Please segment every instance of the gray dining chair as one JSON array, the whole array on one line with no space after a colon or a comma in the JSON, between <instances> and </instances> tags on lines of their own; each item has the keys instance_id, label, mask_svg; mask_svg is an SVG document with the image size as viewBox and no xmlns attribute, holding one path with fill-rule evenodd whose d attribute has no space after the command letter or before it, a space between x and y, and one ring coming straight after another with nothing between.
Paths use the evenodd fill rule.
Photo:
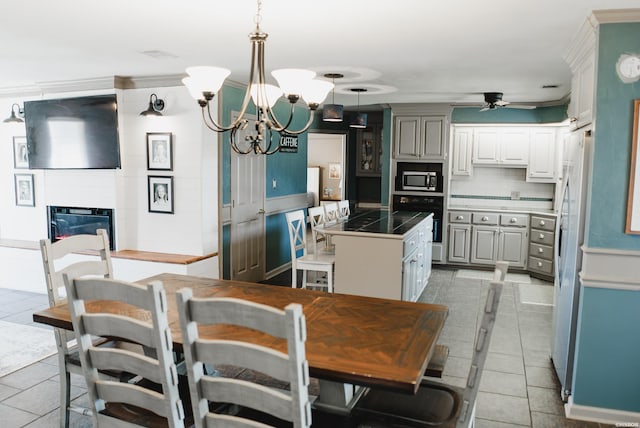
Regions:
<instances>
[{"instance_id":1,"label":"gray dining chair","mask_svg":"<svg viewBox=\"0 0 640 428\"><path fill-rule=\"evenodd\" d=\"M110 256L108 235L105 229L98 229L95 235L87 234L74 235L55 242L48 239L40 239L40 247L44 270L46 285L50 308L67 302L66 293L62 275L71 269L81 268L84 275L92 275L107 278L113 278L113 270ZM60 390L60 427L69 428L70 411L82 414L90 414L91 410L71 404L71 374L82 375L80 359L74 333L63 329L54 328L54 334L57 348L58 358ZM102 338L94 338L95 345L104 346L117 346L116 342ZM101 375L115 379L119 379L122 374L114 371L105 371ZM73 253L86 253L81 256ZM87 252L94 255L88 257Z\"/></svg>"},{"instance_id":2,"label":"gray dining chair","mask_svg":"<svg viewBox=\"0 0 640 428\"><path fill-rule=\"evenodd\" d=\"M476 400L482 373L488 352L491 337L509 262L497 261L494 272L494 278L490 283L480 323L475 340L471 364L465 387L461 388L425 378L424 377L415 395L371 389L365 397L359 402L354 410L353 425L359 428L437 427L450 428L470 428L474 424Z\"/></svg>"},{"instance_id":3,"label":"gray dining chair","mask_svg":"<svg viewBox=\"0 0 640 428\"><path fill-rule=\"evenodd\" d=\"M173 356L173 344L167 318L168 305L162 284L158 281L143 285L110 279L81 277L81 267L64 272L63 279L66 287L74 332L80 349L80 358L92 408L93 425L97 427L118 428L143 426L148 427L162 426L171 428L184 427L185 414L179 394L179 379ZM93 336L114 337L141 345L146 352L140 353L120 348L107 348L95 346L92 340ZM133 374L135 381L127 382L102 378L100 370L111 369ZM108 301L128 304L132 311L109 312ZM91 310L86 309L92 304Z\"/></svg>"},{"instance_id":4,"label":"gray dining chair","mask_svg":"<svg viewBox=\"0 0 640 428\"><path fill-rule=\"evenodd\" d=\"M291 422L294 428L307 428L311 426L311 409L308 392L309 376L305 350L306 324L301 304L288 304L283 310L246 300L234 298L194 298L192 289L185 288L177 292L177 301L195 428L215 427L254 427L281 426L286 422ZM205 364L220 365L229 365L261 373L277 381L289 383L289 390L272 388L262 384L255 378L242 379L210 375L205 372ZM199 336L200 329L214 328L219 332L224 327L247 329L246 341L237 338L225 339L222 332L221 339L204 339ZM234 404L236 410L232 413L212 410L219 403ZM255 342L255 338L266 338L259 344ZM263 343L276 344L277 348L269 346Z\"/></svg>"}]
</instances>

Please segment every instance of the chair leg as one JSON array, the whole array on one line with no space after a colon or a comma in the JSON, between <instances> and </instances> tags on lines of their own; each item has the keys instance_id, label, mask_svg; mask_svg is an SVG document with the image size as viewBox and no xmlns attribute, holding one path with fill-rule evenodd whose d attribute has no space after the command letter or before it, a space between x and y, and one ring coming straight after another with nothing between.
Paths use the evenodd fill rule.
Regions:
<instances>
[{"instance_id":1,"label":"chair leg","mask_svg":"<svg viewBox=\"0 0 640 428\"><path fill-rule=\"evenodd\" d=\"M301 287L302 289L306 289L307 287L307 270L305 269L301 272L303 272L302 283Z\"/></svg>"},{"instance_id":2,"label":"chair leg","mask_svg":"<svg viewBox=\"0 0 640 428\"><path fill-rule=\"evenodd\" d=\"M60 370L60 428L69 428L70 410L71 403L70 402L71 384L70 373L65 368L64 356L59 358Z\"/></svg>"},{"instance_id":3,"label":"chair leg","mask_svg":"<svg viewBox=\"0 0 640 428\"><path fill-rule=\"evenodd\" d=\"M328 290L326 290L330 293L333 293L333 267L330 267L330 268L327 273L327 285Z\"/></svg>"}]
</instances>

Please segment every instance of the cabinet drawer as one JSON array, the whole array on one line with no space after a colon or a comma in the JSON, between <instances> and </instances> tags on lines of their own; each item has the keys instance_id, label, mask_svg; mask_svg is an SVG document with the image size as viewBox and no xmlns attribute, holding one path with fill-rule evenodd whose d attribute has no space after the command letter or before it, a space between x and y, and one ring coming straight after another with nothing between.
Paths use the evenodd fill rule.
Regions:
<instances>
[{"instance_id":1,"label":"cabinet drawer","mask_svg":"<svg viewBox=\"0 0 640 428\"><path fill-rule=\"evenodd\" d=\"M549 275L553 275L553 261L545 260L534 257L529 257L528 269L534 271L542 273Z\"/></svg>"},{"instance_id":2,"label":"cabinet drawer","mask_svg":"<svg viewBox=\"0 0 640 428\"><path fill-rule=\"evenodd\" d=\"M470 222L471 213L469 212L464 212L452 211L450 212L449 213L449 223L460 223L469 224Z\"/></svg>"},{"instance_id":3,"label":"cabinet drawer","mask_svg":"<svg viewBox=\"0 0 640 428\"><path fill-rule=\"evenodd\" d=\"M472 213L472 220L473 224L494 225L498 225L498 219L499 215L496 213Z\"/></svg>"},{"instance_id":4,"label":"cabinet drawer","mask_svg":"<svg viewBox=\"0 0 640 428\"><path fill-rule=\"evenodd\" d=\"M500 226L523 227L528 226L529 216L524 214L501 214L500 219Z\"/></svg>"},{"instance_id":5,"label":"cabinet drawer","mask_svg":"<svg viewBox=\"0 0 640 428\"><path fill-rule=\"evenodd\" d=\"M546 231L538 230L532 230L531 233L530 243L537 243L547 245L554 245L554 233Z\"/></svg>"},{"instance_id":6,"label":"cabinet drawer","mask_svg":"<svg viewBox=\"0 0 640 428\"><path fill-rule=\"evenodd\" d=\"M420 241L420 237L418 232L413 232L408 236L404 238L403 245L403 257L407 256L419 246Z\"/></svg>"},{"instance_id":7,"label":"cabinet drawer","mask_svg":"<svg viewBox=\"0 0 640 428\"><path fill-rule=\"evenodd\" d=\"M553 247L534 243L530 243L529 250L529 255L548 260L553 260Z\"/></svg>"},{"instance_id":8,"label":"cabinet drawer","mask_svg":"<svg viewBox=\"0 0 640 428\"><path fill-rule=\"evenodd\" d=\"M555 227L555 219L536 216L531 216L531 228L540 229L550 231L554 231Z\"/></svg>"}]
</instances>

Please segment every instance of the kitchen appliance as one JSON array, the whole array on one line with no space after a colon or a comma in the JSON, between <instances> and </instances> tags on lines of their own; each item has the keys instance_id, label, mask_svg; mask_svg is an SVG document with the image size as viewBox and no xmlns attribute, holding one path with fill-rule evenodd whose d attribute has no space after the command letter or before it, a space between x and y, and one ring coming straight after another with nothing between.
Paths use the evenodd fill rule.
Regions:
<instances>
[{"instance_id":1,"label":"kitchen appliance","mask_svg":"<svg viewBox=\"0 0 640 428\"><path fill-rule=\"evenodd\" d=\"M402 190L406 190L410 191L414 190L421 191L436 191L438 181L436 172L429 171L431 172L415 171L404 171L402 174Z\"/></svg>"},{"instance_id":2,"label":"kitchen appliance","mask_svg":"<svg viewBox=\"0 0 640 428\"><path fill-rule=\"evenodd\" d=\"M442 172L442 164L434 163L398 162L396 170L396 178L395 191L420 192L442 192L443 187Z\"/></svg>"},{"instance_id":3,"label":"kitchen appliance","mask_svg":"<svg viewBox=\"0 0 640 428\"><path fill-rule=\"evenodd\" d=\"M408 211L429 212L433 212L433 243L442 243L442 238L443 196L426 196L398 195L393 195L393 211Z\"/></svg>"},{"instance_id":4,"label":"kitchen appliance","mask_svg":"<svg viewBox=\"0 0 640 428\"><path fill-rule=\"evenodd\" d=\"M554 299L551 356L554 367L561 384L561 398L566 401L571 393L580 289L579 274L581 268L582 256L580 248L583 244L586 200L586 190L591 148L591 133L587 132L575 132L569 135L565 141L563 160L563 174L561 203L556 224Z\"/></svg>"}]
</instances>

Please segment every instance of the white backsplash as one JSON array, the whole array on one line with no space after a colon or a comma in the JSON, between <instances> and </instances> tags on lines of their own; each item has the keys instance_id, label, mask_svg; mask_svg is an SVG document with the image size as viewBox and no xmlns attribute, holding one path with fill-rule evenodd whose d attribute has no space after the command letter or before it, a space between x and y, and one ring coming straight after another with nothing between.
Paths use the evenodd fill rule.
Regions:
<instances>
[{"instance_id":1,"label":"white backsplash","mask_svg":"<svg viewBox=\"0 0 640 428\"><path fill-rule=\"evenodd\" d=\"M523 209L552 209L555 185L548 183L538 183L526 182L526 168L518 168L476 167L473 171L473 177L456 177L451 179L450 190L449 207L492 208Z\"/></svg>"}]
</instances>

